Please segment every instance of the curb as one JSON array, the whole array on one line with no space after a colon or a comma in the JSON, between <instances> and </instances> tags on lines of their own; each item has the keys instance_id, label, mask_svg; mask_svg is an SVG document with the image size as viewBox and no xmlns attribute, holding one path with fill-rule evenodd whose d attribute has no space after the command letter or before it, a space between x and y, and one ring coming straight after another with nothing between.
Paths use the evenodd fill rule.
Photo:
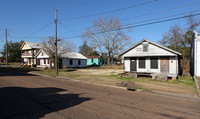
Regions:
<instances>
[{"instance_id":1,"label":"curb","mask_svg":"<svg viewBox=\"0 0 200 119\"><path fill-rule=\"evenodd\" d=\"M190 99L198 99L199 101L200 98L196 95L188 94L184 94L171 92L167 92L163 91L154 90L151 92L158 94L166 96L170 96L179 98L183 98L187 99L185 98Z\"/></svg>"},{"instance_id":2,"label":"curb","mask_svg":"<svg viewBox=\"0 0 200 119\"><path fill-rule=\"evenodd\" d=\"M16 73L27 74L32 74L36 75L41 76L52 78L61 79L69 80L81 83L92 84L102 86L114 88L127 90L127 89L126 87L122 87L110 85L97 83L92 82L84 81L79 80L71 79L64 77L58 76L54 77L42 74L31 72L23 73L25 72L18 72ZM177 96L177 93L166 92L162 91L153 90L152 93L162 95L177 97L187 98L191 98L190 97L194 99L194 98L199 99L198 95L197 97L195 96L196 97L189 95L191 96L184 96L184 94L179 94L181 95ZM199 97L200 96L200 92L199 85L198 86L197 81L195 77L192 78L194 78L198 93L199 93ZM138 92L143 92L143 90L139 89L135 90ZM9 71L12 72L17 72L15 71ZM150 92L145 92L148 93Z\"/></svg>"},{"instance_id":3,"label":"curb","mask_svg":"<svg viewBox=\"0 0 200 119\"><path fill-rule=\"evenodd\" d=\"M47 77L53 78L62 79L69 80L82 83L91 84L95 84L96 85L109 87L121 89L128 89L126 87L122 87L110 85L97 83L92 82L84 81L79 80L71 79L64 77L58 76L54 77L46 75L36 73L30 72L27 73L29 74L33 74Z\"/></svg>"},{"instance_id":4,"label":"curb","mask_svg":"<svg viewBox=\"0 0 200 119\"><path fill-rule=\"evenodd\" d=\"M67 77L58 76L54 77L46 75L36 73L30 72L27 73L43 76L53 78L62 79L69 80L81 83L92 84L96 85L109 87L114 88L127 90L127 89L126 87L122 87L110 85L97 83L85 81L78 80L66 78ZM152 93L162 95L171 96L175 97L186 98L191 99L189 98L194 99L200 99L200 97L199 97L194 95L181 94L177 93L169 92L161 91L153 90ZM139 89L135 90L138 92L144 92L143 90ZM195 81L195 85L196 84L198 88L199 89L199 87L197 83ZM199 92L199 95L200 96L200 90L197 91ZM145 92L148 93L150 92Z\"/></svg>"},{"instance_id":5,"label":"curb","mask_svg":"<svg viewBox=\"0 0 200 119\"><path fill-rule=\"evenodd\" d=\"M200 88L198 84L198 81L197 81L195 76L193 76L194 82L195 80L196 89L200 97Z\"/></svg>"}]
</instances>

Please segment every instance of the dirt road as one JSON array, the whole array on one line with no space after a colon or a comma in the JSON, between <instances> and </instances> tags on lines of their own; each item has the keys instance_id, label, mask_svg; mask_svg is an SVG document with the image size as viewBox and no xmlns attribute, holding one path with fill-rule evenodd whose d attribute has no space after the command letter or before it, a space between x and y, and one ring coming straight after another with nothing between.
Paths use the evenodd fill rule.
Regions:
<instances>
[{"instance_id":1,"label":"dirt road","mask_svg":"<svg viewBox=\"0 0 200 119\"><path fill-rule=\"evenodd\" d=\"M72 81L70 80L58 79L34 75L26 74L22 74L11 72L4 71L0 70L0 119L10 119L8 118L16 119L34 119L38 118L59 119L123 119L164 119L168 118L179 119L199 119L200 115L200 100L195 98L182 98L175 96L168 96L150 93L140 92L132 92L122 89L108 87Z\"/></svg>"}]
</instances>

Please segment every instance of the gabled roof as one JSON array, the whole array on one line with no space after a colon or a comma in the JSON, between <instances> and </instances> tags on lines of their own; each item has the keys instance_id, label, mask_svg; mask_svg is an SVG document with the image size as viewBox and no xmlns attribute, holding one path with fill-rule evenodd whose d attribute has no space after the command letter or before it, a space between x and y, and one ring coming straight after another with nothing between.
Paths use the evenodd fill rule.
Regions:
<instances>
[{"instance_id":1,"label":"gabled roof","mask_svg":"<svg viewBox=\"0 0 200 119\"><path fill-rule=\"evenodd\" d=\"M35 55L34 57L37 58L37 56L44 50L40 49Z\"/></svg>"},{"instance_id":2,"label":"gabled roof","mask_svg":"<svg viewBox=\"0 0 200 119\"><path fill-rule=\"evenodd\" d=\"M40 43L31 42L25 41L20 48L21 50L25 44L26 44L32 48L39 49L42 47L42 44Z\"/></svg>"},{"instance_id":3,"label":"gabled roof","mask_svg":"<svg viewBox=\"0 0 200 119\"><path fill-rule=\"evenodd\" d=\"M178 52L171 49L158 44L148 40L144 38L144 39L132 46L131 47L120 54L118 55L120 56L126 53L137 46L143 42L147 42L161 48L173 53L179 55L180 55L182 54Z\"/></svg>"},{"instance_id":4,"label":"gabled roof","mask_svg":"<svg viewBox=\"0 0 200 119\"><path fill-rule=\"evenodd\" d=\"M64 58L75 59L88 59L86 57L79 53L72 52L68 52L64 54L61 54L60 58ZM45 52L41 49L35 56L35 59L41 52Z\"/></svg>"},{"instance_id":5,"label":"gabled roof","mask_svg":"<svg viewBox=\"0 0 200 119\"><path fill-rule=\"evenodd\" d=\"M95 55L97 56L86 56L86 57L91 59L96 58L100 58L102 56L99 55Z\"/></svg>"},{"instance_id":6,"label":"gabled roof","mask_svg":"<svg viewBox=\"0 0 200 119\"><path fill-rule=\"evenodd\" d=\"M77 59L88 59L86 57L79 53L71 52L67 52L69 53L61 54L61 56L59 57L64 58Z\"/></svg>"}]
</instances>

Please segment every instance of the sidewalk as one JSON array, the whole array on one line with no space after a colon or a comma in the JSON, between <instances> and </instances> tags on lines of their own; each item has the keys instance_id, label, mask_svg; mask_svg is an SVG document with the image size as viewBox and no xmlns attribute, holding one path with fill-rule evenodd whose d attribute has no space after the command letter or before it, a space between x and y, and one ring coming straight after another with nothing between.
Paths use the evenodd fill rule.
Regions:
<instances>
[{"instance_id":1,"label":"sidewalk","mask_svg":"<svg viewBox=\"0 0 200 119\"><path fill-rule=\"evenodd\" d=\"M194 76L195 83L197 88L197 90L199 94L200 97L200 77L198 77Z\"/></svg>"}]
</instances>

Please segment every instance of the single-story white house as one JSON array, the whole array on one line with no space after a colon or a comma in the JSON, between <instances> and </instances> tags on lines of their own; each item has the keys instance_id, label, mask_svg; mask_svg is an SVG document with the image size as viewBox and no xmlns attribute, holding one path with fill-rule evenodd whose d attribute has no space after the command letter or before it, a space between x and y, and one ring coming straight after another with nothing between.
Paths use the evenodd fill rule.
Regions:
<instances>
[{"instance_id":1,"label":"single-story white house","mask_svg":"<svg viewBox=\"0 0 200 119\"><path fill-rule=\"evenodd\" d=\"M191 45L191 56L190 69L191 75L196 76L200 76L200 37L196 31L194 31Z\"/></svg>"},{"instance_id":2,"label":"single-story white house","mask_svg":"<svg viewBox=\"0 0 200 119\"><path fill-rule=\"evenodd\" d=\"M137 74L142 73L146 73L153 74L155 77L159 75L162 75L166 77L166 79L170 77L171 78L175 79L178 76L180 68L178 67L180 66L179 63L180 63L179 59L181 55L181 53L175 51L168 48L155 43L150 41L146 39L143 39L143 40L136 44L131 47L123 52L119 55L121 57L124 64L125 72L132 72Z\"/></svg>"},{"instance_id":3,"label":"single-story white house","mask_svg":"<svg viewBox=\"0 0 200 119\"><path fill-rule=\"evenodd\" d=\"M58 58L60 63L60 67L64 68L68 68L83 67L87 67L87 59L86 57L79 53L72 52L68 52L64 54L60 54L62 55ZM42 50L40 50L36 56L37 60L38 58L40 62L39 63L37 66L38 67L48 67L49 69L50 65L50 57ZM54 65L52 62L52 66Z\"/></svg>"}]
</instances>

